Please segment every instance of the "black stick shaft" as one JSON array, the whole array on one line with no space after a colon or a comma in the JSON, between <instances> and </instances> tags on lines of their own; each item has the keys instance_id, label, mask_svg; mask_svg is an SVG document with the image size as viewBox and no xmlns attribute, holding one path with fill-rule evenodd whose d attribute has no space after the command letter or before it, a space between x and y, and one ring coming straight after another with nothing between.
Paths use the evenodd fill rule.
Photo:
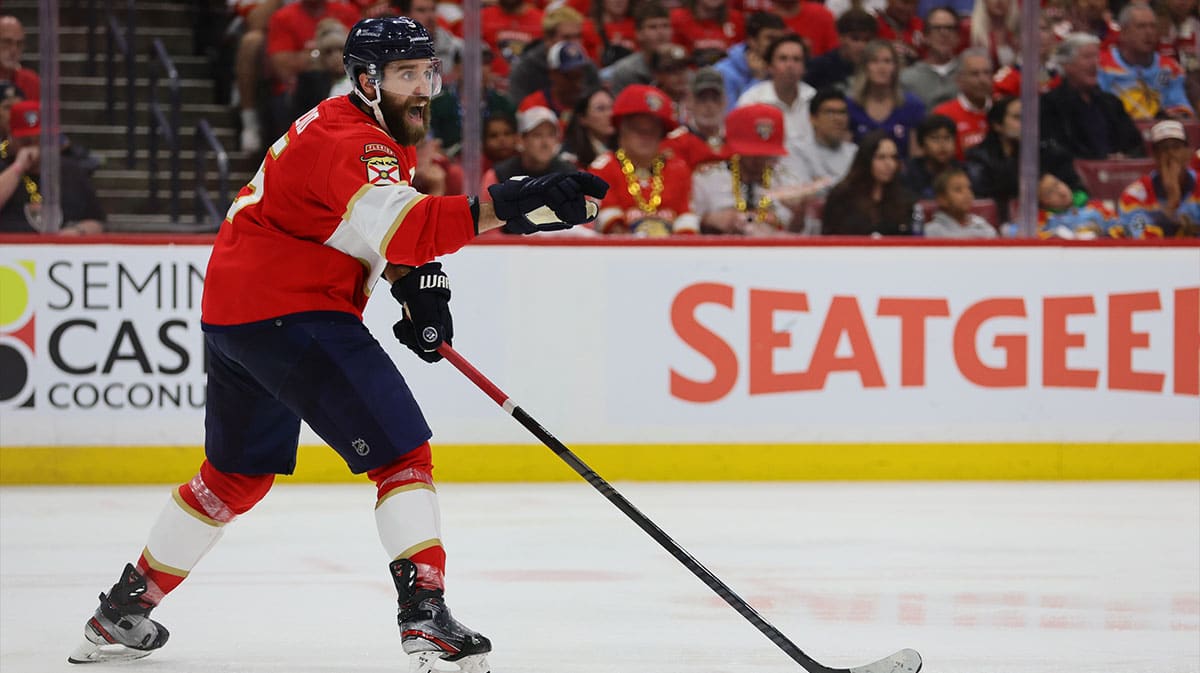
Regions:
<instances>
[{"instance_id":1,"label":"black stick shaft","mask_svg":"<svg viewBox=\"0 0 1200 673\"><path fill-rule=\"evenodd\" d=\"M768 622L750 605L674 540L575 454L507 396L501 390L448 345L444 344L437 350L461 372L590 484L646 533L777 646L810 673L835 673L835 669L825 667L808 656L775 627Z\"/></svg>"}]
</instances>

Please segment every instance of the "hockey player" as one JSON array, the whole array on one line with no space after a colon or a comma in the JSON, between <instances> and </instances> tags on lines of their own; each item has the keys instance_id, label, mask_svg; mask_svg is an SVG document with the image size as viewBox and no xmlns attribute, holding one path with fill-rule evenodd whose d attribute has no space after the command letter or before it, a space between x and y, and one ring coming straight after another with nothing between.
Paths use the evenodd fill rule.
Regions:
<instances>
[{"instance_id":1,"label":"hockey player","mask_svg":"<svg viewBox=\"0 0 1200 673\"><path fill-rule=\"evenodd\" d=\"M470 673L486 672L490 640L453 619L443 600L445 556L440 540L438 505L431 475L430 431L402 375L360 320L369 294L381 275L391 283L391 293L403 306L403 317L393 328L398 339L428 362L441 359L435 348L453 337L447 277L433 257L455 251L479 233L505 225L519 233L566 228L589 220L587 196L602 198L608 186L592 175L568 172L491 185L491 205L464 196L434 197L418 193L408 183L414 173L415 144L427 134L430 98L441 89L440 65L427 30L407 17L366 18L353 27L344 48L344 64L356 90L346 96L328 99L297 120L270 149L255 177L235 198L213 246L201 307L208 363L205 459L196 476L173 491L135 565L129 563L84 628L85 642L68 657L73 663L142 658L165 644L169 632L149 614L182 581L235 517L251 509L270 489L275 475L293 472L301 418L343 457L352 473L365 473L377 485L376 522L398 594L401 641L415 672L428 673L439 659Z\"/></svg>"}]
</instances>

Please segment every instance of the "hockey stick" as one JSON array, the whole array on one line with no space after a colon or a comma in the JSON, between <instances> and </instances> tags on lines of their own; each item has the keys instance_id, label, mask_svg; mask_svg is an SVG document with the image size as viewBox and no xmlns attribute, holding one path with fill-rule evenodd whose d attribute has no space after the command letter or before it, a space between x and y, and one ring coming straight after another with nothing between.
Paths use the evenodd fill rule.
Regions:
<instances>
[{"instance_id":1,"label":"hockey stick","mask_svg":"<svg viewBox=\"0 0 1200 673\"><path fill-rule=\"evenodd\" d=\"M905 649L883 659L863 666L847 669L830 668L817 662L801 650L776 628L765 620L758 612L683 548L570 450L543 427L449 345L443 343L438 350L449 362L536 437L711 589L809 673L917 673L923 667L920 655L912 649Z\"/></svg>"}]
</instances>

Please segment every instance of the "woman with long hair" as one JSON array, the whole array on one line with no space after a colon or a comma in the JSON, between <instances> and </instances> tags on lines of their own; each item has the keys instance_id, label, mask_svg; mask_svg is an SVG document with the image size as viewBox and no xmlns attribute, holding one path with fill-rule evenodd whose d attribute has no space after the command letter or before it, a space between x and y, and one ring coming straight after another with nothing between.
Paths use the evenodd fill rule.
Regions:
<instances>
[{"instance_id":1,"label":"woman with long hair","mask_svg":"<svg viewBox=\"0 0 1200 673\"><path fill-rule=\"evenodd\" d=\"M878 129L886 131L896 144L901 158L907 158L910 148L911 132L925 116L925 107L921 100L912 94L903 91L900 85L900 58L895 45L891 41L875 40L866 45L862 62L850 82L847 101L850 118L850 129L857 143L869 133Z\"/></svg>"},{"instance_id":2,"label":"woman with long hair","mask_svg":"<svg viewBox=\"0 0 1200 673\"><path fill-rule=\"evenodd\" d=\"M615 128L613 124L613 97L606 88L594 88L584 94L574 106L565 132L563 151L573 156L580 169L585 169L600 155L615 149Z\"/></svg>"},{"instance_id":3,"label":"woman with long hair","mask_svg":"<svg viewBox=\"0 0 1200 673\"><path fill-rule=\"evenodd\" d=\"M633 0L594 0L587 15L592 20L583 22L582 42L592 59L601 67L605 67L637 50L636 28L632 13L634 6Z\"/></svg>"},{"instance_id":4,"label":"woman with long hair","mask_svg":"<svg viewBox=\"0 0 1200 673\"><path fill-rule=\"evenodd\" d=\"M822 235L913 235L912 216L915 199L904 186L900 174L901 163L897 145L893 137L883 130L874 130L862 138L848 173L828 194L822 216Z\"/></svg>"},{"instance_id":5,"label":"woman with long hair","mask_svg":"<svg viewBox=\"0 0 1200 673\"><path fill-rule=\"evenodd\" d=\"M987 48L996 70L1014 65L1020 52L1019 29L1019 3L1015 0L977 0L972 13L970 31L970 46Z\"/></svg>"}]
</instances>

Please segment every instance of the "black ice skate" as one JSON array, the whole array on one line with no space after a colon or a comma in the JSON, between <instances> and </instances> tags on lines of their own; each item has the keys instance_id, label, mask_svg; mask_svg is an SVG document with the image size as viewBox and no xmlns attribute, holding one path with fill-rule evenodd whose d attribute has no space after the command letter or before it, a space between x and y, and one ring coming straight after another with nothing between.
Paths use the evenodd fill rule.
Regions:
<instances>
[{"instance_id":1,"label":"black ice skate","mask_svg":"<svg viewBox=\"0 0 1200 673\"><path fill-rule=\"evenodd\" d=\"M140 600L147 588L146 580L132 564L127 564L120 579L111 589L108 595L99 594L100 604L94 615L85 625L84 634L86 640L69 656L68 661L75 664L132 660L147 656L165 644L169 636L167 629L148 617L154 606Z\"/></svg>"},{"instance_id":2,"label":"black ice skate","mask_svg":"<svg viewBox=\"0 0 1200 673\"><path fill-rule=\"evenodd\" d=\"M418 588L416 584L417 567L406 558L391 562L390 567L399 596L398 621L405 653L410 655L410 673L431 673L439 660L458 665L460 673L490 673L486 656L491 650L491 643L487 638L456 621L445 604L442 590Z\"/></svg>"}]
</instances>

